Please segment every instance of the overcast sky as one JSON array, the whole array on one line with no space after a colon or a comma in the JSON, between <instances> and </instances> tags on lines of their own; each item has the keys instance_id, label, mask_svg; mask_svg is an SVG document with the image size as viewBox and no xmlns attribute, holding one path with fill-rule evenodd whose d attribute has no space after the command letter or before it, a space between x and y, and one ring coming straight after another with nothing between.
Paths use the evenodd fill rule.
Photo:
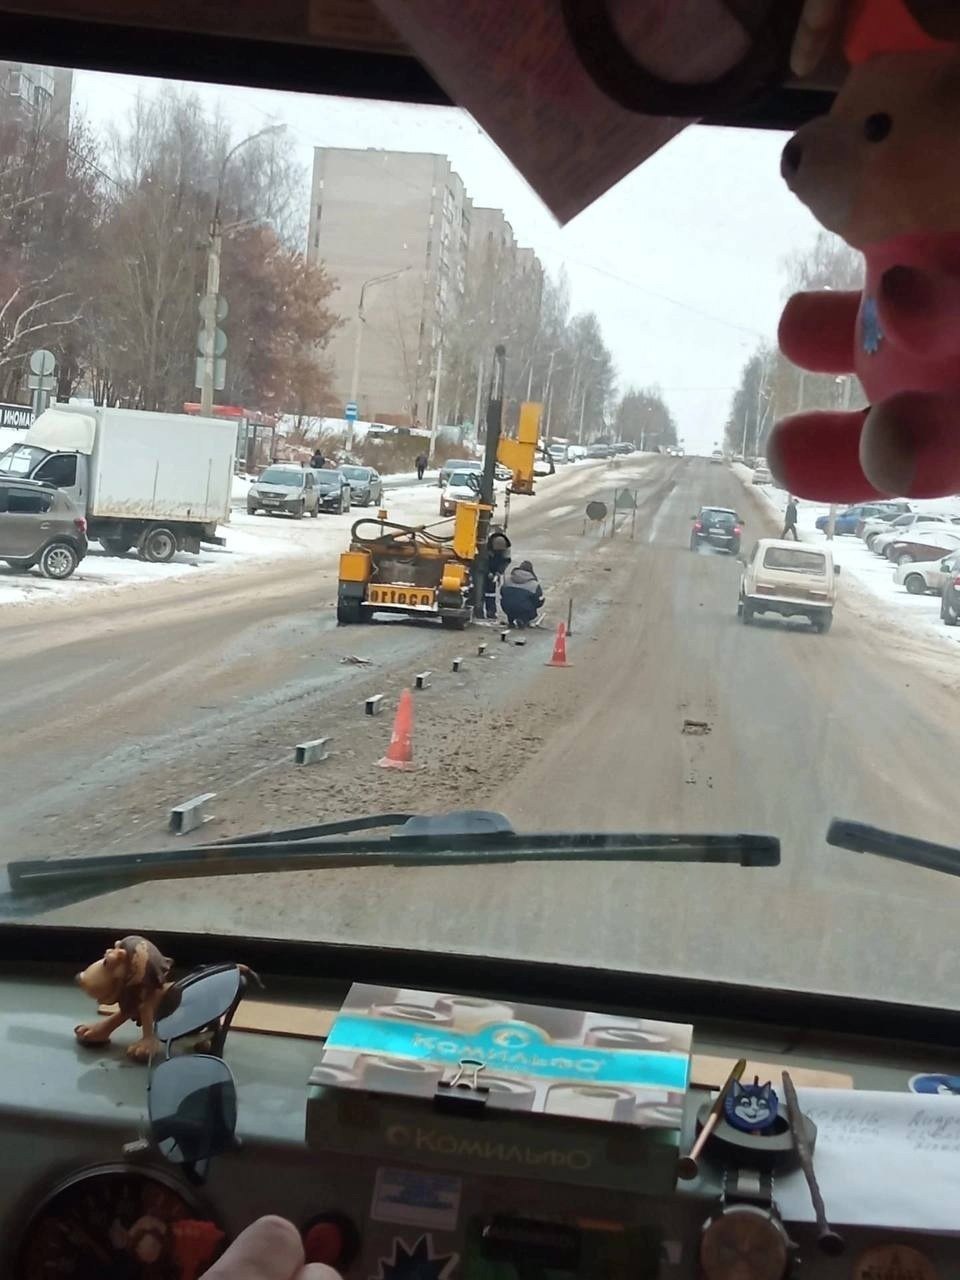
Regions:
<instances>
[{"instance_id":1,"label":"overcast sky","mask_svg":"<svg viewBox=\"0 0 960 1280\"><path fill-rule=\"evenodd\" d=\"M520 243L533 248L551 274L567 268L574 311L595 311L617 367L620 390L659 383L689 450L710 449L719 440L740 368L760 337L773 340L784 295L783 257L812 243L818 229L810 214L788 193L778 174L784 134L697 128L687 130L563 229L471 117L453 108L417 107L218 86L182 86L199 92L211 107L219 105L238 139L274 121L286 124L308 170L314 145L379 148L444 153L460 174L475 204L502 207ZM139 92L154 92L161 82L83 71L75 77L75 108L98 128L126 116Z\"/></svg>"}]
</instances>

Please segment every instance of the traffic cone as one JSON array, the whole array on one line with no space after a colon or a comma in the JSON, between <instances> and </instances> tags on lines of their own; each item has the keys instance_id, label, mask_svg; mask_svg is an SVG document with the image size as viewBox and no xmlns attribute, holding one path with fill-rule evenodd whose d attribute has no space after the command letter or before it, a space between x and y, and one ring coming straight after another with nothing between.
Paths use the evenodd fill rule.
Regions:
<instances>
[{"instance_id":1,"label":"traffic cone","mask_svg":"<svg viewBox=\"0 0 960 1280\"><path fill-rule=\"evenodd\" d=\"M552 656L550 660L546 665L554 667L566 667L570 665L567 660L566 653L566 624L562 621L558 623Z\"/></svg>"},{"instance_id":2,"label":"traffic cone","mask_svg":"<svg viewBox=\"0 0 960 1280\"><path fill-rule=\"evenodd\" d=\"M413 763L412 735L413 727L413 701L411 689L404 689L400 696L389 745L385 756L377 762L378 767L405 770L411 770L415 767Z\"/></svg>"}]
</instances>

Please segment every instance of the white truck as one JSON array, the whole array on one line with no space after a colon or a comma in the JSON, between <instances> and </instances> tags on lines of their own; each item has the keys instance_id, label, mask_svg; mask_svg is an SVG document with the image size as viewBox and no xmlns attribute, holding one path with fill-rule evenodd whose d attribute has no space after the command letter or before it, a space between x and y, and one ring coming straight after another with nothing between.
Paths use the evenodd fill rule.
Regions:
<instances>
[{"instance_id":1,"label":"white truck","mask_svg":"<svg viewBox=\"0 0 960 1280\"><path fill-rule=\"evenodd\" d=\"M237 431L236 423L206 417L57 403L38 416L23 439L0 454L0 474L50 483L68 494L87 516L89 535L111 554L123 555L134 546L142 560L167 562L180 550L198 552L201 542L223 544L216 528L229 520Z\"/></svg>"}]
</instances>

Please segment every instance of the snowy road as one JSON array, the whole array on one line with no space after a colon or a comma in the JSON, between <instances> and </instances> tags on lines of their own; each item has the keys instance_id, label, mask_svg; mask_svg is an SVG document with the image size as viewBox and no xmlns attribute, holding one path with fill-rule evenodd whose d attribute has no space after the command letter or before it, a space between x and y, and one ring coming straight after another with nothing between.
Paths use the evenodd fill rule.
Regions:
<instances>
[{"instance_id":1,"label":"snowy road","mask_svg":"<svg viewBox=\"0 0 960 1280\"><path fill-rule=\"evenodd\" d=\"M53 913L56 920L229 930L559 959L907 999L952 1001L960 969L954 941L960 886L956 880L828 848L823 837L831 817L844 816L942 841L954 838L958 732L950 712L957 680L948 662L890 631L881 604L845 577L835 625L828 637L769 617L746 629L736 621L738 566L731 558L689 552L690 518L702 502L740 507L749 538L774 533L772 512L731 471L696 460L643 458L607 470L566 468L514 514L515 552L531 556L546 585L551 628L575 597L570 669L548 668L550 629L531 634L525 647L498 644L495 631L452 635L407 624L335 628L333 553L287 560L151 591L118 593L108 609L84 608L52 625L45 608L4 611L0 692L10 729L0 756L9 847L26 856L169 846L163 824L169 805L204 790L218 793L210 838L361 813L484 806L502 809L520 829L767 831L784 841L780 869L572 864L302 873L149 886ZM399 690L424 668L435 672L432 688L416 698L415 773L378 771ZM641 496L636 541L583 536L582 505L616 484L635 484ZM293 743L329 733L336 753L327 764L298 770L291 765ZM362 716L362 698L383 691L391 707L382 719ZM686 719L708 726L694 735L683 731ZM490 657L477 657L477 640L490 641ZM369 658L368 666L341 663L351 654ZM457 653L467 658L459 675L449 669Z\"/></svg>"}]
</instances>

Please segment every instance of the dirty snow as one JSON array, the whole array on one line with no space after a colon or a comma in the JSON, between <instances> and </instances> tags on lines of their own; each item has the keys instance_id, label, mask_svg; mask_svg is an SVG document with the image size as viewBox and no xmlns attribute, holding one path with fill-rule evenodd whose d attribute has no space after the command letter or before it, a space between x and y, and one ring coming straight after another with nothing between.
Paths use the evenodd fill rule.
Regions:
<instances>
[{"instance_id":1,"label":"dirty snow","mask_svg":"<svg viewBox=\"0 0 960 1280\"><path fill-rule=\"evenodd\" d=\"M873 612L904 632L915 634L919 628L927 639L934 638L944 648L955 654L960 643L960 629L946 627L939 618L940 600L936 595L913 595L894 581L895 566L883 557L875 554L856 535L836 535L832 544L833 560L841 567L840 604L842 609L844 588L860 588ZM829 505L798 500L798 529L804 541L826 541L824 533L816 529L816 519L829 514ZM752 470L735 463L732 469L765 503L774 514L782 517L788 496L785 491L772 485L751 486ZM960 499L910 502L914 511L928 510L960 515Z\"/></svg>"}]
</instances>

